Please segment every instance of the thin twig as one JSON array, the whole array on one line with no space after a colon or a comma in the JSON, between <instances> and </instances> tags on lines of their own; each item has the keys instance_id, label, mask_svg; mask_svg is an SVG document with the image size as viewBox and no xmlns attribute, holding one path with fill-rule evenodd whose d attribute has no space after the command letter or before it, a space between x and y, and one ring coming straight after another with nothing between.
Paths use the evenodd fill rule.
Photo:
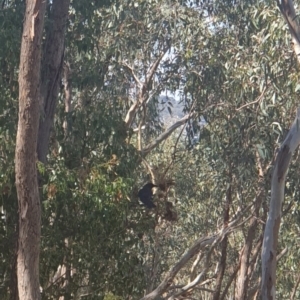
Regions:
<instances>
[{"instance_id":1,"label":"thin twig","mask_svg":"<svg viewBox=\"0 0 300 300\"><path fill-rule=\"evenodd\" d=\"M238 111L244 108L245 107L246 107L259 102L261 101L267 88L265 86L260 96L259 97L258 96L256 100L249 103L247 103L236 109L236 111Z\"/></svg>"}]
</instances>

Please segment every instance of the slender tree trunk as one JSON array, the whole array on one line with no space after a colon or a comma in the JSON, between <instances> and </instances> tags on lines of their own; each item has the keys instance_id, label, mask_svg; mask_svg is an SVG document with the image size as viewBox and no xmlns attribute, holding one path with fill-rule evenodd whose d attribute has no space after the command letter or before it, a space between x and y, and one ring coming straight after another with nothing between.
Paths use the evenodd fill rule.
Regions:
<instances>
[{"instance_id":1,"label":"slender tree trunk","mask_svg":"<svg viewBox=\"0 0 300 300\"><path fill-rule=\"evenodd\" d=\"M41 86L42 108L42 115L40 121L39 127L37 151L38 155L38 160L45 163L49 149L49 140L54 118L61 78L63 63L64 45L67 17L68 19L68 12L70 0L53 0L49 18L50 25L46 33L46 39L42 63Z\"/></svg>"},{"instance_id":2,"label":"slender tree trunk","mask_svg":"<svg viewBox=\"0 0 300 300\"><path fill-rule=\"evenodd\" d=\"M63 72L64 93L65 99L65 112L66 114L65 119L63 125L65 135L65 139L67 138L71 131L72 124L71 120L72 106L72 94L71 75L71 71L70 64L66 62L64 65Z\"/></svg>"},{"instance_id":3,"label":"slender tree trunk","mask_svg":"<svg viewBox=\"0 0 300 300\"><path fill-rule=\"evenodd\" d=\"M41 211L37 180L36 159L36 153L38 129L39 117L39 93L40 71L41 43L44 21L46 2L43 0L27 0L26 4L25 17L22 37L19 74L19 115L16 145L15 166L19 213L19 227L18 250L17 269L19 300L26 300L40 299L39 272L39 258L41 226Z\"/></svg>"},{"instance_id":4,"label":"slender tree trunk","mask_svg":"<svg viewBox=\"0 0 300 300\"><path fill-rule=\"evenodd\" d=\"M284 192L286 177L292 155L300 143L299 122L300 124L300 108L298 108L295 120L286 138L279 149L273 172L272 178L271 195L270 208L265 230L264 235L262 257L262 284L261 289L262 299L275 299L276 293L276 254L282 211L281 213L282 204L284 197ZM276 2L287 24L292 38L292 45L298 61L300 64L300 28L298 15L295 12L293 0L284 0Z\"/></svg>"},{"instance_id":5,"label":"slender tree trunk","mask_svg":"<svg viewBox=\"0 0 300 300\"><path fill-rule=\"evenodd\" d=\"M13 241L12 246L13 250L12 254L11 271L10 282L9 286L10 294L10 300L19 300L18 289L17 269L18 249L18 239L19 227L17 222L16 230L13 236Z\"/></svg>"},{"instance_id":6,"label":"slender tree trunk","mask_svg":"<svg viewBox=\"0 0 300 300\"><path fill-rule=\"evenodd\" d=\"M253 242L255 238L255 234L258 228L259 210L260 210L262 201L265 195L264 190L264 175L262 170L260 170L259 179L259 191L255 200L255 208L254 213L250 221L250 225L248 230L246 239L244 247L240 256L241 258L241 262L239 275L237 279L237 290L236 299L241 299L239 300L247 299L247 294L249 282L249 277L251 274L250 269L250 258L253 246Z\"/></svg>"},{"instance_id":7,"label":"slender tree trunk","mask_svg":"<svg viewBox=\"0 0 300 300\"><path fill-rule=\"evenodd\" d=\"M296 282L291 293L290 300L296 299L295 298L295 297L298 287L300 283L300 274L299 274Z\"/></svg>"},{"instance_id":8,"label":"slender tree trunk","mask_svg":"<svg viewBox=\"0 0 300 300\"><path fill-rule=\"evenodd\" d=\"M216 282L215 291L213 295L213 300L217 300L220 298L221 292L222 283L226 267L227 255L228 238L229 237L225 236L221 243L221 255ZM230 208L232 201L232 189L231 185L232 181L232 175L230 170L230 184L226 192L226 200L224 209L223 224L223 225L225 229L228 225L229 220Z\"/></svg>"}]
</instances>

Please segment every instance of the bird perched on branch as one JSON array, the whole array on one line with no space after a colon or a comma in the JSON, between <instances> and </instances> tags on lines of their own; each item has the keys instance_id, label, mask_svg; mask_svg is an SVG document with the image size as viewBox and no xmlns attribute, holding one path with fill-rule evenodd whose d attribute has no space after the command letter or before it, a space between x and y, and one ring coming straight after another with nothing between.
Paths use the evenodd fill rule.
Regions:
<instances>
[{"instance_id":1,"label":"bird perched on branch","mask_svg":"<svg viewBox=\"0 0 300 300\"><path fill-rule=\"evenodd\" d=\"M143 188L139 190L138 195L141 201L147 208L152 209L150 208L154 208L157 206L152 202L153 198L153 194L152 189L153 187L157 187L157 185L155 185L152 183L147 183L147 184L143 186Z\"/></svg>"}]
</instances>

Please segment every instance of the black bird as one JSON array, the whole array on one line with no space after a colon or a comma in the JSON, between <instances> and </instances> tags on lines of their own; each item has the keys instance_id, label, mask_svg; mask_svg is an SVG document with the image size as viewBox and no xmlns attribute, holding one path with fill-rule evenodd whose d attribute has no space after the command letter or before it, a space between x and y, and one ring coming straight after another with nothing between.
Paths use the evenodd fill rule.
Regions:
<instances>
[{"instance_id":1,"label":"black bird","mask_svg":"<svg viewBox=\"0 0 300 300\"><path fill-rule=\"evenodd\" d=\"M157 187L157 185L155 185L152 183L147 183L147 184L143 186L143 188L139 190L138 195L141 201L147 208L152 209L150 208L154 208L157 206L152 202L153 194L152 189L153 187Z\"/></svg>"}]
</instances>

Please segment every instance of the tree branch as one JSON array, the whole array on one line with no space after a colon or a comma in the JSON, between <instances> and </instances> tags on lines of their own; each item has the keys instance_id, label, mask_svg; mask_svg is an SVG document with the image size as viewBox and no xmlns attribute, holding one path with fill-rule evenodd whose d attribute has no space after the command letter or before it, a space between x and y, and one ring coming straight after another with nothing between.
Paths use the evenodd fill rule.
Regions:
<instances>
[{"instance_id":1,"label":"tree branch","mask_svg":"<svg viewBox=\"0 0 300 300\"><path fill-rule=\"evenodd\" d=\"M295 297L300 281L300 274L299 274L296 282L294 287L293 288L292 292L291 293L290 300L291 300L295 299Z\"/></svg>"},{"instance_id":2,"label":"tree branch","mask_svg":"<svg viewBox=\"0 0 300 300\"><path fill-rule=\"evenodd\" d=\"M162 59L166 53L169 49L169 47L166 47L162 52L155 62L153 64L149 70L147 74L147 76L145 80L145 84L149 83L152 79L154 74L158 67Z\"/></svg>"},{"instance_id":3,"label":"tree branch","mask_svg":"<svg viewBox=\"0 0 300 300\"><path fill-rule=\"evenodd\" d=\"M179 291L168 298L168 300L175 300L179 296L196 287L204 277L207 273L209 269L209 267L207 263L203 271L199 274L198 275L194 280L185 286L180 289L180 291ZM208 255L210 256L211 252L212 249L208 252L210 252ZM214 247L213 248L214 250Z\"/></svg>"},{"instance_id":4,"label":"tree branch","mask_svg":"<svg viewBox=\"0 0 300 300\"><path fill-rule=\"evenodd\" d=\"M177 263L173 266L165 277L156 289L139 300L151 300L163 294L168 288L179 271L187 264L189 260L197 254L203 248L209 245L212 247L217 243L223 240L225 236L231 233L242 225L245 221L239 224L238 223L244 214L253 204L249 204L246 208L235 215L234 219L230 222L226 228L222 228L217 234L207 237L199 238L191 248L185 252L185 253ZM192 282L196 283L196 279Z\"/></svg>"},{"instance_id":5,"label":"tree branch","mask_svg":"<svg viewBox=\"0 0 300 300\"><path fill-rule=\"evenodd\" d=\"M139 79L133 70L134 69L125 62L121 63L123 64L123 66L127 68L134 79L139 88L142 88L143 86L143 84Z\"/></svg>"},{"instance_id":6,"label":"tree branch","mask_svg":"<svg viewBox=\"0 0 300 300\"><path fill-rule=\"evenodd\" d=\"M236 109L236 111L238 111L244 108L245 107L246 107L259 102L263 99L264 94L266 90L266 88L265 86L261 94L259 94L261 95L257 97L256 100L253 101L249 103L247 103L243 105Z\"/></svg>"},{"instance_id":7,"label":"tree branch","mask_svg":"<svg viewBox=\"0 0 300 300\"><path fill-rule=\"evenodd\" d=\"M178 262L173 266L164 279L155 290L141 298L141 300L147 300L154 299L158 296L165 292L172 282L172 281L176 275L186 264L190 259L191 258L198 253L200 249L204 248L205 246L213 244L215 240L216 240L218 236L217 235L213 235L213 236L201 238L187 251L186 252Z\"/></svg>"},{"instance_id":8,"label":"tree branch","mask_svg":"<svg viewBox=\"0 0 300 300\"><path fill-rule=\"evenodd\" d=\"M195 116L195 113L193 112L185 116L181 119L179 120L168 128L159 136L156 139L143 149L141 151L142 156L145 156L152 150L156 147L163 141L171 135L176 129L182 125L184 125L188 120L194 116Z\"/></svg>"}]
</instances>

